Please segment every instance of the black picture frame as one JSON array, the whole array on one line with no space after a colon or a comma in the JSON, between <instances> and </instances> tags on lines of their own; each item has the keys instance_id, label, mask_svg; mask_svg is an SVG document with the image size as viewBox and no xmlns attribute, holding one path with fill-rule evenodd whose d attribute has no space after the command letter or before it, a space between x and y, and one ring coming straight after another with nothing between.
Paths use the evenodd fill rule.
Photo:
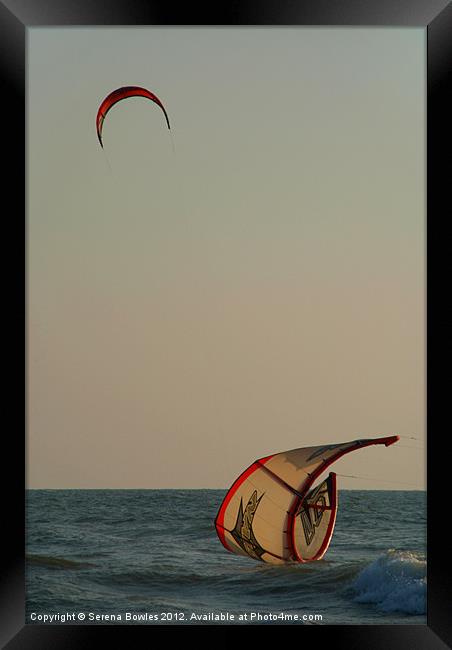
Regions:
<instances>
[{"instance_id":1,"label":"black picture frame","mask_svg":"<svg viewBox=\"0 0 452 650\"><path fill-rule=\"evenodd\" d=\"M427 31L427 167L427 224L428 294L442 284L447 276L449 253L444 232L445 218L450 211L450 168L443 161L452 144L447 131L452 113L450 94L452 37L452 4L447 0L282 0L216 2L205 6L167 3L158 0L0 0L0 74L3 99L1 103L5 168L3 174L4 199L3 206L5 234L4 251L11 251L3 277L6 331L4 342L15 341L13 360L6 368L10 395L18 401L8 400L10 419L3 446L4 465L12 469L4 485L3 552L0 597L0 645L11 650L30 648L96 648L114 634L114 643L131 645L150 641L149 633L153 626L53 626L25 625L25 583L24 520L26 401L22 397L26 383L26 348L23 344L26 319L26 220L26 153L25 106L27 29L37 26L221 25L234 27L259 25L292 26L368 26L421 27ZM441 508L438 496L444 501L448 473L447 458L438 442L445 433L444 427L448 420L447 382L436 376L436 369L445 363L448 320L444 300L435 303L429 300L427 321L428 341L427 421L428 569L427 626L303 626L298 642L327 642L329 637L336 646L376 650L405 647L411 649L452 647L452 595L447 540L443 539L445 513ZM188 631L182 626L162 626L157 629L168 632L176 628ZM209 626L194 626L190 630L209 632ZM224 640L231 628L223 625Z\"/></svg>"}]
</instances>

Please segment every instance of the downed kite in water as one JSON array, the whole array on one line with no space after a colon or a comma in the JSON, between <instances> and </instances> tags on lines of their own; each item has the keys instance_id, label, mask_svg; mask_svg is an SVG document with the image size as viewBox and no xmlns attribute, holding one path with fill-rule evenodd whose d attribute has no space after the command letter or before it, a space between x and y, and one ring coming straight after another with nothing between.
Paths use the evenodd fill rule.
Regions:
<instances>
[{"instance_id":1,"label":"downed kite in water","mask_svg":"<svg viewBox=\"0 0 452 650\"><path fill-rule=\"evenodd\" d=\"M169 118L163 105L159 98L152 92L144 88L137 86L127 86L116 89L112 92L104 99L99 108L96 119L96 127L97 135L101 146L103 149L102 134L103 124L108 111L117 103L122 100L133 97L143 97L152 101L160 107L164 114L168 128L170 130Z\"/></svg>"},{"instance_id":2,"label":"downed kite in water","mask_svg":"<svg viewBox=\"0 0 452 650\"><path fill-rule=\"evenodd\" d=\"M294 449L262 458L256 461L240 475L229 490L221 505L215 521L218 536L227 550L269 563L306 562L322 559L327 550L333 533L337 508L336 474L332 471L325 480L313 488L313 483L332 463L347 453L367 446L381 444L388 446L398 441L399 435L379 438L354 440L350 442Z\"/></svg>"}]
</instances>

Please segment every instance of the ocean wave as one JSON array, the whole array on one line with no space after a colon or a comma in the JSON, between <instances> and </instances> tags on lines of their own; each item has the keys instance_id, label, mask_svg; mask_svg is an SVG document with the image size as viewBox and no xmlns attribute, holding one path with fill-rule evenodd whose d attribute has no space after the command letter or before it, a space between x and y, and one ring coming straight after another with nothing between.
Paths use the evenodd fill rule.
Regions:
<instances>
[{"instance_id":1,"label":"ocean wave","mask_svg":"<svg viewBox=\"0 0 452 650\"><path fill-rule=\"evenodd\" d=\"M86 562L75 561L60 557L40 555L28 554L27 553L26 558L27 563L58 569L79 569L96 566L94 564Z\"/></svg>"},{"instance_id":2,"label":"ocean wave","mask_svg":"<svg viewBox=\"0 0 452 650\"><path fill-rule=\"evenodd\" d=\"M159 570L155 570L143 568L137 568L126 571L111 572L105 573L104 571L91 575L91 582L104 585L110 588L116 587L149 588L154 588L158 587L168 590L205 585L210 585L223 584L224 577L220 576L201 575L195 572L183 572L161 566Z\"/></svg>"},{"instance_id":3,"label":"ocean wave","mask_svg":"<svg viewBox=\"0 0 452 650\"><path fill-rule=\"evenodd\" d=\"M353 600L358 603L371 603L376 604L378 610L388 613L393 612L399 612L411 615L421 615L426 613L426 559L419 554L409 551L399 551L391 549L363 569L352 584L352 591L356 594Z\"/></svg>"}]
</instances>

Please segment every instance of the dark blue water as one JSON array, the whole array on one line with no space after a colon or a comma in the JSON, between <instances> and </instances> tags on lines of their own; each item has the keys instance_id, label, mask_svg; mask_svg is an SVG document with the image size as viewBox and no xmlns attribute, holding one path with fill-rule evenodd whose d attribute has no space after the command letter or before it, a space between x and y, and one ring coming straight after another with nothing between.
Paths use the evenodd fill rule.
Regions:
<instances>
[{"instance_id":1,"label":"dark blue water","mask_svg":"<svg viewBox=\"0 0 452 650\"><path fill-rule=\"evenodd\" d=\"M414 491L340 491L336 527L329 550L321 561L305 564L272 566L228 553L218 540L213 523L225 490L29 490L27 494L27 623L52 622L116 624L210 624L222 616L225 624L276 623L303 623L302 616L321 616L321 620L304 620L305 624L426 624L426 494Z\"/></svg>"}]
</instances>

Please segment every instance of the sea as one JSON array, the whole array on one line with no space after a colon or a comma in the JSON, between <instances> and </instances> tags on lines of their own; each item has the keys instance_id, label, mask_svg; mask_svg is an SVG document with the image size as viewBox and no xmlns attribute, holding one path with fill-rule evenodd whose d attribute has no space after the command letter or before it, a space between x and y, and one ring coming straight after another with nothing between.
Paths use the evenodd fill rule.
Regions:
<instances>
[{"instance_id":1,"label":"sea","mask_svg":"<svg viewBox=\"0 0 452 650\"><path fill-rule=\"evenodd\" d=\"M336 525L329 549L322 560L303 564L270 565L228 552L217 538L213 520L227 491L210 489L188 490L81 490L28 490L26 513L26 622L30 624L133 625L281 625L426 624L426 493L421 491L340 490Z\"/></svg>"}]
</instances>

